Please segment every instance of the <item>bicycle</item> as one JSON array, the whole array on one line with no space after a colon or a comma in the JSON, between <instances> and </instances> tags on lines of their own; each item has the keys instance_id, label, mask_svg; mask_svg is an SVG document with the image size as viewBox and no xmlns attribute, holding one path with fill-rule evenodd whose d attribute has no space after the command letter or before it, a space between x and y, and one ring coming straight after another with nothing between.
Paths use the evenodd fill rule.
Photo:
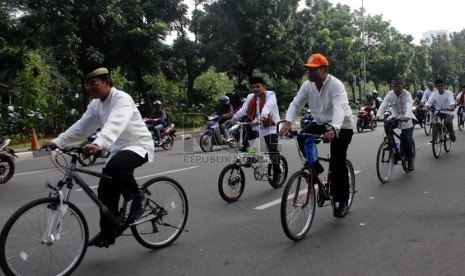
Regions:
<instances>
[{"instance_id":1,"label":"bicycle","mask_svg":"<svg viewBox=\"0 0 465 276\"><path fill-rule=\"evenodd\" d=\"M441 118L440 114L447 114L442 111L451 111L449 110L434 110L433 123L432 122L433 127L432 134L432 148L433 154L435 158L439 158L442 148L441 144L443 144L446 152L450 152L452 142L450 138L450 135L444 123L444 118Z\"/></svg>"},{"instance_id":2,"label":"bicycle","mask_svg":"<svg viewBox=\"0 0 465 276\"><path fill-rule=\"evenodd\" d=\"M131 224L127 220L129 211L126 211L127 203L124 199L117 217L115 217L101 201L79 174L82 173L101 178L109 177L93 171L77 168L76 164L81 148L75 147L60 150L55 156L54 164L65 176L53 187L49 181L45 186L50 189L49 197L40 198L32 201L19 208L6 222L0 235L0 266L6 275L69 275L79 266L87 250L89 234L88 225L82 212L70 199L73 187L76 183L85 192L104 214L116 227L115 236L121 236L128 227L137 241L146 248L155 249L166 247L176 240L184 230L188 214L188 204L185 192L179 183L168 177L154 177L141 186L140 190L144 195L143 203L144 213ZM66 157L71 157L71 161L66 161L70 158L63 158L64 164L57 160L59 156Z\"/></svg>"},{"instance_id":3,"label":"bicycle","mask_svg":"<svg viewBox=\"0 0 465 276\"><path fill-rule=\"evenodd\" d=\"M280 214L282 227L287 237L293 241L297 241L303 239L309 231L313 221L316 204L320 207L327 206L324 202L330 201L333 211L337 209L331 193L331 171L328 169L327 179L323 179L319 176L314 165L315 163L309 164L300 149L297 142L296 142L300 159L303 165L302 169L294 173L290 178L284 188L281 203ZM352 163L346 159L346 165L348 170L349 184L349 189L348 208L350 209L356 192L355 187L355 176ZM321 135L311 134L293 131L289 138L301 136L307 136L313 138L316 144L321 141ZM326 163L330 162L331 158L317 157L318 160ZM315 191L315 183L318 188L317 194Z\"/></svg>"},{"instance_id":4,"label":"bicycle","mask_svg":"<svg viewBox=\"0 0 465 276\"><path fill-rule=\"evenodd\" d=\"M230 202L234 202L238 200L243 193L245 186L245 176L243 167L250 167L253 169L255 181L268 181L271 186L276 189L282 187L287 178L288 170L287 160L279 153L278 158L279 176L274 175L273 163L267 151L263 154L258 152L256 148L251 147L245 152L240 151L239 147L236 147L236 155L235 162L224 167L219 176L218 185L219 193L223 200ZM236 122L239 126L239 142L242 143L243 139L243 126L252 123L248 122ZM277 128L279 129L279 121Z\"/></svg>"},{"instance_id":5,"label":"bicycle","mask_svg":"<svg viewBox=\"0 0 465 276\"><path fill-rule=\"evenodd\" d=\"M382 142L379 147L377 154L377 161L376 163L377 175L379 179L382 183L388 182L392 175L393 170L393 166L398 164L399 161L401 161L402 167L405 172L411 172L408 168L408 161L406 156L405 156L400 143L401 139L400 135L395 132L393 128L389 128L388 134L386 132ZM390 120L381 120L393 126L399 125L399 119L392 119ZM413 139L411 139L410 144L412 152L412 163L415 159L415 144Z\"/></svg>"},{"instance_id":6,"label":"bicycle","mask_svg":"<svg viewBox=\"0 0 465 276\"><path fill-rule=\"evenodd\" d=\"M463 130L465 122L465 114L464 110L465 106L463 105L459 105L458 107L457 116L457 120L458 128L461 132Z\"/></svg>"}]
</instances>

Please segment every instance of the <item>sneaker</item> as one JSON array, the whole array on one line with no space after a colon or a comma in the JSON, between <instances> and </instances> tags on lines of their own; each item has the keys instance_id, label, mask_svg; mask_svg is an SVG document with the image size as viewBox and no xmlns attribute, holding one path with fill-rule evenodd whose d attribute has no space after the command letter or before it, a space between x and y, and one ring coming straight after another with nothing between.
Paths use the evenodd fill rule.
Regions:
<instances>
[{"instance_id":1,"label":"sneaker","mask_svg":"<svg viewBox=\"0 0 465 276\"><path fill-rule=\"evenodd\" d=\"M333 213L334 217L343 218L347 215L348 211L348 204L345 200L345 202L340 202L337 208Z\"/></svg>"},{"instance_id":2,"label":"sneaker","mask_svg":"<svg viewBox=\"0 0 465 276\"><path fill-rule=\"evenodd\" d=\"M450 136L451 141L454 142L456 141L456 138L455 134L451 133Z\"/></svg>"}]
</instances>

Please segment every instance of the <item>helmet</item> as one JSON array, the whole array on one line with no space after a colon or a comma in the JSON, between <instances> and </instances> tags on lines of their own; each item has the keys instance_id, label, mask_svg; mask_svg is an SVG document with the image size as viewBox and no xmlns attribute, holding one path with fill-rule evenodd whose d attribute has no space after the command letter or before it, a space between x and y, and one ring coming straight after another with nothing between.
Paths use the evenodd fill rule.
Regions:
<instances>
[{"instance_id":1,"label":"helmet","mask_svg":"<svg viewBox=\"0 0 465 276\"><path fill-rule=\"evenodd\" d=\"M225 104L229 102L229 97L225 95L224 95L220 97L219 100L220 103Z\"/></svg>"},{"instance_id":2,"label":"helmet","mask_svg":"<svg viewBox=\"0 0 465 276\"><path fill-rule=\"evenodd\" d=\"M373 90L371 93L375 95L376 97L378 93L377 90Z\"/></svg>"},{"instance_id":3,"label":"helmet","mask_svg":"<svg viewBox=\"0 0 465 276\"><path fill-rule=\"evenodd\" d=\"M418 90L416 93L416 97L420 100L422 99L423 95L423 91L422 90Z\"/></svg>"},{"instance_id":4,"label":"helmet","mask_svg":"<svg viewBox=\"0 0 465 276\"><path fill-rule=\"evenodd\" d=\"M307 113L302 117L300 122L301 128L305 128L306 127L312 123L314 119L311 113L309 112Z\"/></svg>"},{"instance_id":5,"label":"helmet","mask_svg":"<svg viewBox=\"0 0 465 276\"><path fill-rule=\"evenodd\" d=\"M161 105L161 101L157 100L153 102L153 105Z\"/></svg>"},{"instance_id":6,"label":"helmet","mask_svg":"<svg viewBox=\"0 0 465 276\"><path fill-rule=\"evenodd\" d=\"M371 101L373 99L373 95L370 91L369 93L367 93L366 97L368 101Z\"/></svg>"}]
</instances>

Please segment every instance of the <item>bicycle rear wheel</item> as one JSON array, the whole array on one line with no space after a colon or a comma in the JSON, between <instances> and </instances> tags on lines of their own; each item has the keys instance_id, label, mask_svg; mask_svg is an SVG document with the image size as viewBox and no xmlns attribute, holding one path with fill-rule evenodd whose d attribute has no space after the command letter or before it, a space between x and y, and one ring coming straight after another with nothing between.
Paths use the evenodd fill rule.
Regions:
<instances>
[{"instance_id":1,"label":"bicycle rear wheel","mask_svg":"<svg viewBox=\"0 0 465 276\"><path fill-rule=\"evenodd\" d=\"M6 275L70 275L78 266L86 253L88 238L88 230L87 223L82 213L74 204L70 203L66 206L61 206L58 198L42 198L28 203L15 212L5 225L0 236L0 265Z\"/></svg>"},{"instance_id":2,"label":"bicycle rear wheel","mask_svg":"<svg viewBox=\"0 0 465 276\"><path fill-rule=\"evenodd\" d=\"M463 130L464 126L462 120L462 118L463 112L459 112L457 116L457 122L458 128L461 132Z\"/></svg>"},{"instance_id":3,"label":"bicycle rear wheel","mask_svg":"<svg viewBox=\"0 0 465 276\"><path fill-rule=\"evenodd\" d=\"M218 187L220 195L225 201L230 202L234 202L238 200L241 196L244 190L245 186L245 176L243 171L239 165L235 164L228 164L221 172L218 181Z\"/></svg>"},{"instance_id":4,"label":"bicycle rear wheel","mask_svg":"<svg viewBox=\"0 0 465 276\"><path fill-rule=\"evenodd\" d=\"M305 237L309 230L313 221L316 204L315 188L313 184L309 184L310 176L306 171L298 171L291 176L284 189L281 201L281 209L280 214L282 227L287 237L292 240L297 241Z\"/></svg>"},{"instance_id":5,"label":"bicycle rear wheel","mask_svg":"<svg viewBox=\"0 0 465 276\"><path fill-rule=\"evenodd\" d=\"M286 160L284 156L280 155L279 156L279 170L280 172L276 179L278 180L274 182L274 175L273 164L269 164L268 167L268 181L270 185L274 188L278 188L282 187L285 182L287 178L288 170L288 165Z\"/></svg>"},{"instance_id":6,"label":"bicycle rear wheel","mask_svg":"<svg viewBox=\"0 0 465 276\"><path fill-rule=\"evenodd\" d=\"M394 163L394 152L393 147L392 149L387 141L383 141L379 147L379 149L377 155L376 170L377 168L377 175L379 179L382 183L384 183L388 182L392 174Z\"/></svg>"},{"instance_id":7,"label":"bicycle rear wheel","mask_svg":"<svg viewBox=\"0 0 465 276\"><path fill-rule=\"evenodd\" d=\"M432 148L434 157L437 158L440 156L442 146L441 144L442 128L439 123L436 126L436 123L433 127L432 134Z\"/></svg>"},{"instance_id":8,"label":"bicycle rear wheel","mask_svg":"<svg viewBox=\"0 0 465 276\"><path fill-rule=\"evenodd\" d=\"M352 205L355 193L356 192L355 187L355 175L352 163L348 160L346 160L346 165L348 170L349 182L349 191L348 206L349 210L351 206Z\"/></svg>"},{"instance_id":9,"label":"bicycle rear wheel","mask_svg":"<svg viewBox=\"0 0 465 276\"><path fill-rule=\"evenodd\" d=\"M131 227L131 231L138 242L145 247L152 249L159 249L168 246L178 238L183 231L187 221L188 213L188 202L186 194L183 188L178 182L171 178L162 176L153 178L142 185L141 189L146 198L145 210L142 216L136 220Z\"/></svg>"}]
</instances>

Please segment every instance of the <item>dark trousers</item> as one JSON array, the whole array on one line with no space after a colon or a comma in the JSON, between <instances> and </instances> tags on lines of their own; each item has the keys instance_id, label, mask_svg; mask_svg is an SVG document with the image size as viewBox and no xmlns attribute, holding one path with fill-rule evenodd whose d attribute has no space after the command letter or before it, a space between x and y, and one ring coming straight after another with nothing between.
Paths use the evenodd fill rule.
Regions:
<instances>
[{"instance_id":1,"label":"dark trousers","mask_svg":"<svg viewBox=\"0 0 465 276\"><path fill-rule=\"evenodd\" d=\"M449 133L451 137L455 137L455 132L453 129L453 123L454 115L444 114L438 114L440 115L433 115L435 116L439 116L438 121L440 117L441 118L444 120L444 124Z\"/></svg>"},{"instance_id":2,"label":"dark trousers","mask_svg":"<svg viewBox=\"0 0 465 276\"><path fill-rule=\"evenodd\" d=\"M401 129L401 133L400 138L402 151L405 156L406 157L408 162L412 162L414 156L414 152L412 150L411 144L413 141L413 135L414 127L410 127L412 128ZM398 127L399 120L395 119L395 120L385 122L384 126L386 135L390 135L392 131Z\"/></svg>"},{"instance_id":3,"label":"dark trousers","mask_svg":"<svg viewBox=\"0 0 465 276\"><path fill-rule=\"evenodd\" d=\"M128 202L139 194L139 189L133 174L135 169L145 163L148 159L147 154L144 158L132 151L126 150L122 150L114 155L103 168L102 173L112 177L112 179L101 178L98 187L98 197L116 217L118 215L119 202L121 194ZM102 234L109 236L113 236L115 231L113 224L107 219L100 210L100 225Z\"/></svg>"},{"instance_id":4,"label":"dark trousers","mask_svg":"<svg viewBox=\"0 0 465 276\"><path fill-rule=\"evenodd\" d=\"M271 134L263 137L265 141L267 149L269 153L270 158L273 164L273 168L274 172L278 172L279 168L279 161L278 138L278 134ZM241 151L245 153L250 145L249 140L253 140L259 137L259 132L252 130L251 125L242 125L243 129L242 146ZM240 133L241 132L237 131L235 139L240 142Z\"/></svg>"},{"instance_id":5,"label":"dark trousers","mask_svg":"<svg viewBox=\"0 0 465 276\"><path fill-rule=\"evenodd\" d=\"M348 145L350 144L353 134L353 129L341 129L337 138L333 138L330 144L330 162L329 167L331 180L331 194L333 195L334 201L339 202L348 201L349 195L349 181L348 170L346 164ZM305 133L322 134L326 131L326 126L313 123L303 130ZM299 147L301 151L305 155L304 144L305 140L305 136L300 136L298 140Z\"/></svg>"}]
</instances>

